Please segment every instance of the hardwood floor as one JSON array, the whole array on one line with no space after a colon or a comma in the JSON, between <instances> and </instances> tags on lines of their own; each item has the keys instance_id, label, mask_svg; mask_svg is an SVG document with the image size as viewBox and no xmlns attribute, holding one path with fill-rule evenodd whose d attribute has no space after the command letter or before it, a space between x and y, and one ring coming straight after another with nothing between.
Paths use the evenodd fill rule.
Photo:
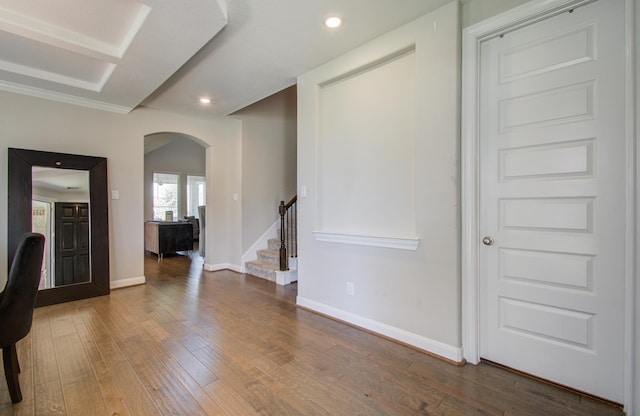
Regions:
<instances>
[{"instance_id":1,"label":"hardwood floor","mask_svg":"<svg viewBox=\"0 0 640 416\"><path fill-rule=\"evenodd\" d=\"M419 415L622 415L620 408L488 364L455 366L376 336L295 307L296 285L280 287L266 281L228 271L202 272L202 262L175 255L157 264L155 257L146 257L145 272L148 284L114 291L108 296L36 309L31 334L17 345L23 373L19 376L25 401L12 406L4 379L0 384L0 415L231 415Z\"/></svg>"}]
</instances>

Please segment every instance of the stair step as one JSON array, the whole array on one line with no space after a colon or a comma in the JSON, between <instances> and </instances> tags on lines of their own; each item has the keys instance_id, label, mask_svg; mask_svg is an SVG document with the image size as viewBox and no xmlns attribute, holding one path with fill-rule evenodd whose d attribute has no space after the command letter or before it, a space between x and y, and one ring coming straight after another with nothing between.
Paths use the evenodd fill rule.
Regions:
<instances>
[{"instance_id":1,"label":"stair step","mask_svg":"<svg viewBox=\"0 0 640 416\"><path fill-rule=\"evenodd\" d=\"M259 262L260 261L267 262L279 265L279 249L260 249L262 250L257 250L257 254Z\"/></svg>"},{"instance_id":2,"label":"stair step","mask_svg":"<svg viewBox=\"0 0 640 416\"><path fill-rule=\"evenodd\" d=\"M278 238L273 238L268 240L268 249L279 249L280 247L280 239ZM285 244L289 241L285 240Z\"/></svg>"},{"instance_id":3,"label":"stair step","mask_svg":"<svg viewBox=\"0 0 640 416\"><path fill-rule=\"evenodd\" d=\"M276 271L279 271L281 241L280 240L280 231L278 230L277 234L274 238L268 239L267 248L256 251L257 259L245 263L245 273L271 281L276 282ZM291 238L295 243L297 231L295 224L288 224L285 233L285 244L289 244L288 240ZM287 253L289 256L291 253Z\"/></svg>"},{"instance_id":4,"label":"stair step","mask_svg":"<svg viewBox=\"0 0 640 416\"><path fill-rule=\"evenodd\" d=\"M245 273L261 278L271 281L276 281L276 271L279 270L279 265L271 263L258 260L254 260L245 263Z\"/></svg>"}]
</instances>

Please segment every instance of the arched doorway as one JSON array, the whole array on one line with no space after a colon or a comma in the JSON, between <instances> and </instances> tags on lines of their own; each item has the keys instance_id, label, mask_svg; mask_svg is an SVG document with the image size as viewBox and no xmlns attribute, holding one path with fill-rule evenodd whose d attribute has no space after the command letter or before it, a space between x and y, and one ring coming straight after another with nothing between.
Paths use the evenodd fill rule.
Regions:
<instances>
[{"instance_id":1,"label":"arched doorway","mask_svg":"<svg viewBox=\"0 0 640 416\"><path fill-rule=\"evenodd\" d=\"M146 135L144 139L144 221L180 223L180 227L172 228L184 230L187 222L191 225L193 242L191 254L195 256L204 257L204 207L206 203L206 180L207 174L206 151L207 145L202 141L192 136L181 133L171 132L162 132ZM182 250L185 246L181 243L176 249ZM148 242L145 240L145 250L148 251ZM157 252L158 258L162 258L163 254Z\"/></svg>"}]
</instances>

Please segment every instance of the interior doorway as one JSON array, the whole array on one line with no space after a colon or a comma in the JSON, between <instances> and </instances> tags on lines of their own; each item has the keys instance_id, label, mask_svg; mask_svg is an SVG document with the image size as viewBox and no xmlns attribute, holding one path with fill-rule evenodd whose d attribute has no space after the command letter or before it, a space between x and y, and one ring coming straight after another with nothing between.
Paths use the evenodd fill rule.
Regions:
<instances>
[{"instance_id":1,"label":"interior doorway","mask_svg":"<svg viewBox=\"0 0 640 416\"><path fill-rule=\"evenodd\" d=\"M633 259L626 254L634 252L635 229L633 172L637 161L624 151L633 143L635 131L624 117L629 114L631 88L625 83L633 77L623 55L633 42L626 30L625 2L615 2L619 9L606 0L564 2L535 0L523 7L464 30L463 52L463 143L462 147L463 249L463 343L466 360L474 364L484 357L629 406L633 399L631 339L625 331L633 327L633 294L625 292L634 280ZM512 39L543 26L539 36L503 48L491 62L490 41L505 46ZM492 333L507 334L498 341L502 352L491 349ZM591 13L592 19L559 23L554 30L552 22L558 19L574 19ZM604 69L593 69L594 76L586 76L592 66L612 64L613 76ZM526 354L528 363L509 358L509 354ZM566 42L556 53L548 51L558 42ZM601 358L590 364L575 362L597 356ZM536 91L526 89L539 82L542 86ZM616 379L601 383L603 374ZM599 32L589 26L598 21ZM500 98L490 98L494 88ZM491 281L483 280L488 274L496 278ZM532 51L540 55L533 57L526 55ZM496 194L484 192L496 188Z\"/></svg>"},{"instance_id":2,"label":"interior doorway","mask_svg":"<svg viewBox=\"0 0 640 416\"><path fill-rule=\"evenodd\" d=\"M45 235L45 242L44 253L39 290L46 289L54 287L53 278L53 269L52 256L53 252L51 243L53 234L52 229L53 203L49 201L37 199L32 199L32 231Z\"/></svg>"},{"instance_id":3,"label":"interior doorway","mask_svg":"<svg viewBox=\"0 0 640 416\"><path fill-rule=\"evenodd\" d=\"M157 133L145 136L144 178L145 182L144 187L145 191L144 216L145 221L166 222L187 222L191 225L193 241L193 249L190 254L201 257L205 257L205 224L207 175L206 152L206 146L195 138L181 133ZM144 248L147 249L147 241Z\"/></svg>"}]
</instances>

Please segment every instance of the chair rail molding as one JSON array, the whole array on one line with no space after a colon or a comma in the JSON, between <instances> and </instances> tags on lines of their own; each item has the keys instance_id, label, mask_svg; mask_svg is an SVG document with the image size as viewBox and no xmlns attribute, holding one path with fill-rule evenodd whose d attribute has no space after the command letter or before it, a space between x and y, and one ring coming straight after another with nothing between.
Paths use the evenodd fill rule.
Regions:
<instances>
[{"instance_id":1,"label":"chair rail molding","mask_svg":"<svg viewBox=\"0 0 640 416\"><path fill-rule=\"evenodd\" d=\"M357 245L381 247L416 251L421 239L417 237L384 237L346 234L338 233L331 233L318 231L314 231L313 233L317 241L319 241Z\"/></svg>"}]
</instances>

